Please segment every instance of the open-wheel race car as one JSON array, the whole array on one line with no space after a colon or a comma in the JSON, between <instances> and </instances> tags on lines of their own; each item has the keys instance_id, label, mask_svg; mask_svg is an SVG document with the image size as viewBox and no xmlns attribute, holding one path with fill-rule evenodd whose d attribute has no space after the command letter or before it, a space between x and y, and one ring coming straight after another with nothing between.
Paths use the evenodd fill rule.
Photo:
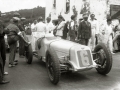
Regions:
<instances>
[{"instance_id":1,"label":"open-wheel race car","mask_svg":"<svg viewBox=\"0 0 120 90\"><path fill-rule=\"evenodd\" d=\"M66 40L61 39L57 37L44 37L40 39L38 39L36 47L39 49L34 54L41 60L46 63L47 70L50 80L53 84L57 84L59 81L61 73L66 72L72 71L73 72L79 72L89 70L93 68L96 68L97 72L104 75L108 74L110 72L112 65L112 56L110 50L106 48L106 46L102 43L100 43L95 47L94 52L91 52L90 48L87 46L82 45L77 43ZM33 63L32 62L32 49L30 44L27 48L26 53L26 59L29 64Z\"/></svg>"}]
</instances>

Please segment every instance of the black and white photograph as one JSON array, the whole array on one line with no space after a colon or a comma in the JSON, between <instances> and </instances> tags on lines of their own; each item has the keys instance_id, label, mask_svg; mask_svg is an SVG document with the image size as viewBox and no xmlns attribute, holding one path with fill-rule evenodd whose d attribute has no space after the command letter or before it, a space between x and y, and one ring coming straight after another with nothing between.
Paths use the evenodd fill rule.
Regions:
<instances>
[{"instance_id":1,"label":"black and white photograph","mask_svg":"<svg viewBox=\"0 0 120 90\"><path fill-rule=\"evenodd\" d=\"M120 90L120 0L0 0L0 90Z\"/></svg>"}]
</instances>

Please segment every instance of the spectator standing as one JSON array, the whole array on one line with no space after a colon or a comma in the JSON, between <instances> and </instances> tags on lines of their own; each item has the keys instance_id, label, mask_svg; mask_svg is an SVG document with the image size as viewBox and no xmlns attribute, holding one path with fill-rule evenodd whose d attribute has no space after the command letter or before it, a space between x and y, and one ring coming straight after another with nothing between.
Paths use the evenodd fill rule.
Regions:
<instances>
[{"instance_id":1,"label":"spectator standing","mask_svg":"<svg viewBox=\"0 0 120 90\"><path fill-rule=\"evenodd\" d=\"M25 44L22 38L20 36L19 41L19 55L22 59L24 57L25 49ZM24 23L26 19L27 18L22 17L20 23L19 21L18 27L23 34L25 32L25 28Z\"/></svg>"},{"instance_id":2,"label":"spectator standing","mask_svg":"<svg viewBox=\"0 0 120 90\"><path fill-rule=\"evenodd\" d=\"M56 27L56 35L57 37L61 37L62 39L63 35L63 30L65 25L65 21L62 15L59 15L58 18L58 25Z\"/></svg>"},{"instance_id":3,"label":"spectator standing","mask_svg":"<svg viewBox=\"0 0 120 90\"><path fill-rule=\"evenodd\" d=\"M37 20L33 20L35 21L31 24L31 28L32 32L35 32L35 25L37 24Z\"/></svg>"},{"instance_id":4,"label":"spectator standing","mask_svg":"<svg viewBox=\"0 0 120 90\"><path fill-rule=\"evenodd\" d=\"M104 23L102 33L104 32L104 36L99 36L102 38L101 41L102 42L109 48L112 54L114 54L113 51L113 38L112 40L113 31L111 23L111 18L109 16L107 19L107 23Z\"/></svg>"},{"instance_id":5,"label":"spectator standing","mask_svg":"<svg viewBox=\"0 0 120 90\"><path fill-rule=\"evenodd\" d=\"M51 19L52 18L48 17L47 17L46 21L47 19L46 28L46 33L52 33L53 36L53 30L54 26L52 22L51 23Z\"/></svg>"},{"instance_id":6,"label":"spectator standing","mask_svg":"<svg viewBox=\"0 0 120 90\"><path fill-rule=\"evenodd\" d=\"M116 28L116 29L113 40L114 50L114 52L118 52L116 51L120 50L120 23Z\"/></svg>"},{"instance_id":7,"label":"spectator standing","mask_svg":"<svg viewBox=\"0 0 120 90\"><path fill-rule=\"evenodd\" d=\"M88 23L88 15L87 14L83 14L83 18L84 20L80 22L78 29L78 39L81 39L80 43L87 46L90 38L91 38L91 32L92 34L91 29L91 25L89 21Z\"/></svg>"},{"instance_id":8,"label":"spectator standing","mask_svg":"<svg viewBox=\"0 0 120 90\"><path fill-rule=\"evenodd\" d=\"M77 30L76 26L75 21L76 23L76 17L77 16L73 15L71 16L71 20L69 24L69 31L70 41L71 41L75 42L76 36L76 28Z\"/></svg>"},{"instance_id":9,"label":"spectator standing","mask_svg":"<svg viewBox=\"0 0 120 90\"><path fill-rule=\"evenodd\" d=\"M4 79L4 74L5 74L4 70L6 58L6 53L5 50L6 52L5 45L4 35L5 35L4 29L5 27L2 21L0 19L0 84L5 84L10 82L5 80Z\"/></svg>"},{"instance_id":10,"label":"spectator standing","mask_svg":"<svg viewBox=\"0 0 120 90\"><path fill-rule=\"evenodd\" d=\"M69 26L69 22L68 20L65 24L63 31L63 37L61 38L66 39L68 38L69 27L67 26Z\"/></svg>"},{"instance_id":11,"label":"spectator standing","mask_svg":"<svg viewBox=\"0 0 120 90\"><path fill-rule=\"evenodd\" d=\"M96 45L97 37L97 36L99 33L99 29L97 19L96 21L95 16L96 15L92 14L89 16L91 17L90 21L91 25L91 33L92 31L91 41L89 43L92 51L93 51Z\"/></svg>"},{"instance_id":12,"label":"spectator standing","mask_svg":"<svg viewBox=\"0 0 120 90\"><path fill-rule=\"evenodd\" d=\"M37 40L45 36L46 32L46 26L44 22L43 24L43 19L44 18L40 17L38 18L38 22L35 27L36 35L35 37L34 35L34 41L31 43L35 43L36 46L37 44ZM35 46L32 47L36 50L38 50L38 48L35 48Z\"/></svg>"},{"instance_id":13,"label":"spectator standing","mask_svg":"<svg viewBox=\"0 0 120 90\"><path fill-rule=\"evenodd\" d=\"M19 39L20 36L24 41L27 45L28 44L30 43L25 40L24 39L24 38L21 31L19 30L18 26L18 22L20 19L16 17L13 17L12 21L13 19L13 23L11 20L11 23L5 28L9 30L9 34L8 32L7 37L8 43L10 47L9 63L9 66L10 68L15 66L16 64L17 66L17 61L19 60L15 60L16 49L17 47L17 42Z\"/></svg>"}]
</instances>

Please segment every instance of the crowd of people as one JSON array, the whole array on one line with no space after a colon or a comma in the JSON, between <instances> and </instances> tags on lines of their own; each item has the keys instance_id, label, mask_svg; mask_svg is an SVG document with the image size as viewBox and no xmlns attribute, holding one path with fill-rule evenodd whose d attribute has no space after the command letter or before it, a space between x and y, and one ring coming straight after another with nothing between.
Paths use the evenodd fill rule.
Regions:
<instances>
[{"instance_id":1,"label":"crowd of people","mask_svg":"<svg viewBox=\"0 0 120 90\"><path fill-rule=\"evenodd\" d=\"M118 51L119 51L119 43L120 25L118 25L114 28L113 29L112 20L110 16L107 16L107 18L105 22L100 26L100 25L95 16L95 14L91 14L90 16L90 19L88 19L89 16L87 14L83 14L83 18L80 18L78 22L77 19L76 15L72 15L71 17L71 21L65 21L64 17L61 15L59 15L57 20L51 20L50 16L49 18L48 16L46 20L47 22L48 23L43 23L43 20L41 16L38 20L35 20L33 24L31 26L32 35L37 39L43 36L45 35L43 34L49 33L53 34L55 37L59 37L63 39L69 40L74 42L78 42L79 43L90 47L93 52L95 47L99 42L100 42L104 43L109 50L110 48L111 53L113 54ZM34 34L37 33L38 35Z\"/></svg>"},{"instance_id":2,"label":"crowd of people","mask_svg":"<svg viewBox=\"0 0 120 90\"><path fill-rule=\"evenodd\" d=\"M25 23L26 18L22 17L22 19L19 13L14 13L13 18L11 18L10 23L5 27L2 21L0 21L0 84L10 83L9 82L9 81L4 80L4 75L8 74L8 73L4 71L5 64L6 58L6 53L4 36L6 33L7 37L7 40L10 48L9 61L9 68L14 67L18 64L18 60L15 60L16 51L17 47L17 43L19 40L19 54L20 58L23 58L25 55L25 44L29 44L31 43L33 51L33 52L37 50L36 46L36 42L39 38L43 37L47 34L49 34L49 35L67 40L71 40L70 41L79 43L83 45L89 46L91 49L91 51L94 51L95 46L100 42L104 43L109 50L110 48L111 53L113 54L118 51L120 50L119 46L120 42L120 24L113 28L111 23L112 19L109 17L107 17L107 19L105 23L103 23L101 30L97 20L94 14L90 14L90 19L87 18L89 17L87 14L83 14L83 18L80 18L78 22L77 19L76 15L72 15L70 21L65 21L64 17L61 15L58 16L58 19L54 20L51 20L51 17L47 17L46 19L46 23L44 22L42 17L40 17L31 24L29 22L26 26ZM26 41L25 37L27 36L30 42Z\"/></svg>"}]
</instances>

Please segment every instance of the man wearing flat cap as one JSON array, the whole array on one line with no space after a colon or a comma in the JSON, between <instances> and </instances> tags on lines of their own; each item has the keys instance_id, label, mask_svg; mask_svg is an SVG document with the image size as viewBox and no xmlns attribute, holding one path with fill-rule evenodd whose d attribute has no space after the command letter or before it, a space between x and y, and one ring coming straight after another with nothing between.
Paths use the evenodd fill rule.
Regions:
<instances>
[{"instance_id":1,"label":"man wearing flat cap","mask_svg":"<svg viewBox=\"0 0 120 90\"><path fill-rule=\"evenodd\" d=\"M78 30L78 39L82 40L80 42L80 43L87 46L90 38L91 38L91 25L89 21L88 23L88 15L87 14L83 14L83 21L80 22Z\"/></svg>"},{"instance_id":2,"label":"man wearing flat cap","mask_svg":"<svg viewBox=\"0 0 120 90\"><path fill-rule=\"evenodd\" d=\"M25 47L24 46L24 42L22 38L19 38L19 55L22 59L24 57ZM25 17L22 17L19 22L18 27L23 34L25 31L24 23L26 19Z\"/></svg>"},{"instance_id":3,"label":"man wearing flat cap","mask_svg":"<svg viewBox=\"0 0 120 90\"><path fill-rule=\"evenodd\" d=\"M10 68L15 66L16 64L17 66L17 61L19 60L15 60L16 49L17 47L17 42L19 39L20 36L24 41L26 43L27 43L24 38L19 28L18 27L18 23L20 19L17 17L13 17L10 23L10 24L5 28L9 30L9 33L7 34L7 38L10 49L9 62L9 66Z\"/></svg>"}]
</instances>

